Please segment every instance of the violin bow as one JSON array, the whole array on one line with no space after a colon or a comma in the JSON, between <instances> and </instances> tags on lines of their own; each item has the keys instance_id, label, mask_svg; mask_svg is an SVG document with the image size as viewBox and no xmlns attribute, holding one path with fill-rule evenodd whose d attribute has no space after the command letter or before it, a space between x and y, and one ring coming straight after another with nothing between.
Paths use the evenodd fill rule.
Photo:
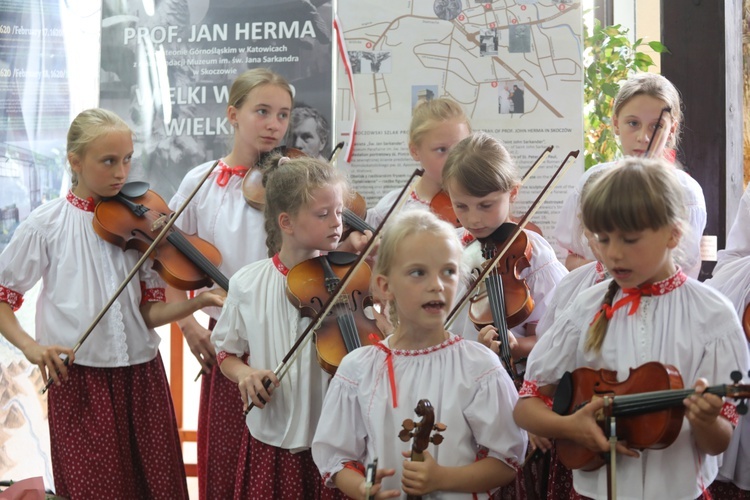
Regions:
<instances>
[{"instance_id":1,"label":"violin bow","mask_svg":"<svg viewBox=\"0 0 750 500\"><path fill-rule=\"evenodd\" d=\"M357 269L374 248L381 231L391 214L398 208L402 206L413 189L414 178L422 175L423 171L418 167L410 177L398 197L376 229L365 247L356 260L351 266L327 300L323 304L322 308L298 338L273 372L277 378L281 381L301 351L301 347L305 346L312 338L311 333L318 329L328 314L338 301L339 297L345 290ZM246 415L256 406L251 401L244 413ZM263 383L267 390L272 383L270 379L266 378Z\"/></svg>"},{"instance_id":2,"label":"violin bow","mask_svg":"<svg viewBox=\"0 0 750 500\"><path fill-rule=\"evenodd\" d=\"M554 146L548 146L522 177L521 184L523 185L529 178L547 158L554 148Z\"/></svg>"},{"instance_id":3,"label":"violin bow","mask_svg":"<svg viewBox=\"0 0 750 500\"><path fill-rule=\"evenodd\" d=\"M664 107L661 111L657 123L656 130L643 155L644 158L653 158L653 153L651 150L653 144L660 141L663 133L664 133L663 118L664 113L671 113L671 107Z\"/></svg>"},{"instance_id":4,"label":"violin bow","mask_svg":"<svg viewBox=\"0 0 750 500\"><path fill-rule=\"evenodd\" d=\"M447 330L451 326L458 313L468 302L475 289L487 276L495 267L501 258L505 255L516 239L551 191L557 184L562 175L579 155L579 150L569 152L558 168L541 192L521 219L514 230L510 235L502 248L484 268L480 273L474 282L467 290L449 314L446 320L445 327Z\"/></svg>"},{"instance_id":5,"label":"violin bow","mask_svg":"<svg viewBox=\"0 0 750 500\"><path fill-rule=\"evenodd\" d=\"M173 226L179 216L192 200L218 164L218 159L211 167L185 201L178 209L168 221L129 273L109 300L94 319L87 329L79 338L73 348L73 352L76 353L113 304L142 266L156 247L166 236L168 232ZM53 383L52 378L49 378L45 387L41 390L41 394L45 393ZM69 366L69 358L65 357L64 366Z\"/></svg>"}]
</instances>

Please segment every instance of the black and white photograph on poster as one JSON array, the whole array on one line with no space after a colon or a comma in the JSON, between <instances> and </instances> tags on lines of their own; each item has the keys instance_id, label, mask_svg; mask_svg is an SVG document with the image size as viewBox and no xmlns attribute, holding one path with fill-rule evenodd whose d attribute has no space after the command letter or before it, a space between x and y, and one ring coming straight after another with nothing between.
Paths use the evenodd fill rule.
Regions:
<instances>
[{"instance_id":1,"label":"black and white photograph on poster","mask_svg":"<svg viewBox=\"0 0 750 500\"><path fill-rule=\"evenodd\" d=\"M308 106L298 101L292 111L286 141L287 147L299 149L308 156L327 161L331 151L331 146L330 142L331 130L328 120L316 108Z\"/></svg>"},{"instance_id":2,"label":"black and white photograph on poster","mask_svg":"<svg viewBox=\"0 0 750 500\"><path fill-rule=\"evenodd\" d=\"M496 29L492 28L482 28L480 31L480 56L497 55L498 53L498 34Z\"/></svg>"},{"instance_id":3,"label":"black and white photograph on poster","mask_svg":"<svg viewBox=\"0 0 750 500\"><path fill-rule=\"evenodd\" d=\"M368 74L391 73L391 61L392 53L389 51L357 51L355 55L357 59L357 68L352 60L353 73Z\"/></svg>"},{"instance_id":4,"label":"black and white photograph on poster","mask_svg":"<svg viewBox=\"0 0 750 500\"><path fill-rule=\"evenodd\" d=\"M524 97L525 92L524 83L521 81L511 82L509 86L508 100L510 104L509 109L509 113L520 114L524 113L525 106Z\"/></svg>"},{"instance_id":5,"label":"black and white photograph on poster","mask_svg":"<svg viewBox=\"0 0 750 500\"><path fill-rule=\"evenodd\" d=\"M510 53L527 53L531 52L531 33L528 25L521 24L519 25L511 25L509 28L509 44L508 49Z\"/></svg>"},{"instance_id":6,"label":"black and white photograph on poster","mask_svg":"<svg viewBox=\"0 0 750 500\"><path fill-rule=\"evenodd\" d=\"M417 106L423 102L431 100L438 97L438 85L412 85L412 91L411 106L412 110Z\"/></svg>"},{"instance_id":7,"label":"black and white photograph on poster","mask_svg":"<svg viewBox=\"0 0 750 500\"><path fill-rule=\"evenodd\" d=\"M458 17L462 10L461 0L435 0L433 6L433 11L438 18L449 21Z\"/></svg>"},{"instance_id":8,"label":"black and white photograph on poster","mask_svg":"<svg viewBox=\"0 0 750 500\"><path fill-rule=\"evenodd\" d=\"M316 110L326 123L331 123L332 8L330 2L319 0L157 0L151 9L139 0L104 0L102 16L102 56L100 102L102 107L115 111L129 123L135 132L135 156L129 180L144 180L165 199L171 198L186 172L209 159L219 158L230 149L233 134L226 115L229 89L233 80L247 69L262 67L283 75L295 87L296 101Z\"/></svg>"}]
</instances>

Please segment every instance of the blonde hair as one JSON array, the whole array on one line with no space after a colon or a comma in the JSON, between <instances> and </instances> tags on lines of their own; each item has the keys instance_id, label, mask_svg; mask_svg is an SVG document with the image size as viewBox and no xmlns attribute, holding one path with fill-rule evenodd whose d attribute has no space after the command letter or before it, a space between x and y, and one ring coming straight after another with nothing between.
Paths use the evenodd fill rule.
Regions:
<instances>
[{"instance_id":1,"label":"blonde hair","mask_svg":"<svg viewBox=\"0 0 750 500\"><path fill-rule=\"evenodd\" d=\"M393 216L386 225L378 249L378 255L373 272L373 278L378 275L388 276L391 272L393 262L400 253L400 246L407 237L426 232L430 234L443 237L455 245L461 255L462 245L453 226L446 222L441 220L431 212L426 210L409 210ZM394 328L398 325L398 314L396 302L391 300L389 320Z\"/></svg>"},{"instance_id":2,"label":"blonde hair","mask_svg":"<svg viewBox=\"0 0 750 500\"><path fill-rule=\"evenodd\" d=\"M451 120L459 120L467 126L469 132L471 132L471 127L468 119L462 107L456 102L448 98L441 97L432 100L424 101L417 105L413 111L409 132L409 143L418 146L424 135L434 128L437 124Z\"/></svg>"},{"instance_id":3,"label":"blonde hair","mask_svg":"<svg viewBox=\"0 0 750 500\"><path fill-rule=\"evenodd\" d=\"M620 231L627 233L643 231L648 229L657 230L667 226L672 226L682 232L686 226L687 214L683 198L683 190L674 170L665 160L636 158L631 157L621 161L616 167L601 175L584 195L581 206L584 226L594 233ZM608 325L606 314L599 314L597 318L590 326L585 344L585 351L593 350L600 352ZM611 306L619 285L612 280L602 303Z\"/></svg>"},{"instance_id":4,"label":"blonde hair","mask_svg":"<svg viewBox=\"0 0 750 500\"><path fill-rule=\"evenodd\" d=\"M499 191L505 193L520 185L521 181L519 173L509 153L500 141L489 135L482 132L474 132L455 146L448 155L442 174L442 183L449 191L451 183L455 182L470 195L476 197L484 197L491 193Z\"/></svg>"},{"instance_id":5,"label":"blonde hair","mask_svg":"<svg viewBox=\"0 0 750 500\"><path fill-rule=\"evenodd\" d=\"M228 107L231 106L237 109L241 108L245 100L251 91L256 88L263 85L273 85L281 88L288 92L291 100L294 101L294 89L284 77L266 68L255 68L246 71L239 75L233 82L229 92Z\"/></svg>"},{"instance_id":6,"label":"blonde hair","mask_svg":"<svg viewBox=\"0 0 750 500\"><path fill-rule=\"evenodd\" d=\"M67 155L69 163L72 156L76 156L80 158L84 156L89 145L96 140L103 136L113 132L123 132L133 134L132 129L116 114L103 108L92 108L83 111L75 117L70 126L67 135ZM78 176L71 168L70 172L72 185L75 187L78 183Z\"/></svg>"},{"instance_id":7,"label":"blonde hair","mask_svg":"<svg viewBox=\"0 0 750 500\"><path fill-rule=\"evenodd\" d=\"M267 236L266 243L270 257L281 249L281 234L277 219L282 212L293 216L299 213L300 209L312 201L314 191L319 188L331 185L342 185L344 189L344 197L348 193L346 181L337 169L326 162L306 156L289 159L277 153L268 158L264 164L265 168L263 179L266 200L264 209L265 225Z\"/></svg>"},{"instance_id":8,"label":"blonde hair","mask_svg":"<svg viewBox=\"0 0 750 500\"><path fill-rule=\"evenodd\" d=\"M669 80L661 75L652 73L637 73L629 78L621 87L613 102L613 116L617 117L627 103L632 99L640 95L645 95L662 101L670 109L669 114L677 126L667 145L673 148L678 145L681 131L682 113L682 105L679 92Z\"/></svg>"}]
</instances>

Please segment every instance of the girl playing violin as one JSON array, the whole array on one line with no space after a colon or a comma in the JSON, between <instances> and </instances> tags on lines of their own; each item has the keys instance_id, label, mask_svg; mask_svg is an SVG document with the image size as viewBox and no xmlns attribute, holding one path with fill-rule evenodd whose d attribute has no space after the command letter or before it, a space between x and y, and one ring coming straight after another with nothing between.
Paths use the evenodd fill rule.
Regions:
<instances>
[{"instance_id":1,"label":"girl playing violin","mask_svg":"<svg viewBox=\"0 0 750 500\"><path fill-rule=\"evenodd\" d=\"M79 114L71 124L67 138L67 153L72 175L72 188L66 196L41 205L20 225L0 258L0 333L24 353L27 359L41 368L43 380L53 379L48 398L51 453L56 495L67 498L188 498L179 437L168 385L158 347L160 339L153 328L190 314L204 306L222 306L222 298L205 293L180 304L164 303L164 284L153 269L150 259L140 268L138 280L131 281L76 353L70 348L104 307L141 256L134 250L123 251L99 238L93 229L94 205L104 198L117 195L128 177L133 153L132 131L117 115L102 109L89 109ZM43 282L36 308L36 340L22 328L14 313L23 303L23 296L40 278ZM70 363L66 366L60 356L66 356Z\"/></svg>"},{"instance_id":2,"label":"girl playing violin","mask_svg":"<svg viewBox=\"0 0 750 500\"><path fill-rule=\"evenodd\" d=\"M622 442L618 444L617 498L666 498L693 499L702 495L717 473L717 455L726 450L737 416L734 405L712 394L701 395L709 380L718 382L727 380L732 369L747 373L748 361L747 348L737 316L724 297L699 282L687 277L672 259L683 233L688 230L682 186L675 172L665 161L631 158L600 176L582 202L583 225L594 234L600 257L614 279L597 284L582 292L541 337L528 359L525 384L513 415L519 425L540 436L569 439L588 449L603 452L608 451L608 442L593 415L604 406L603 399L595 399L570 416L560 416L549 409L557 384L564 373L585 366L616 371L619 380L625 380L631 370L651 360L676 366L686 386L696 387L696 394L684 400L686 419L675 442L665 449L636 452ZM574 488L581 496L606 498L606 468L589 471L574 470Z\"/></svg>"},{"instance_id":3,"label":"girl playing violin","mask_svg":"<svg viewBox=\"0 0 750 500\"><path fill-rule=\"evenodd\" d=\"M247 70L237 77L230 88L226 117L234 132L232 149L221 161L176 222L177 227L190 234L195 234L216 246L222 254L221 272L229 278L245 265L267 257L263 212L248 205L243 195L242 185L245 173L256 165L261 155L277 147L286 134L294 95L293 89L283 77L266 69ZM229 498L234 490L235 471L239 455L240 437L247 430L242 417L242 405L236 394L236 386L212 368L216 362L214 349L210 341L210 329L220 315L220 309L212 308L206 311L211 317L208 330L192 316L182 319L179 323L189 347L201 364L202 374L197 439L198 451L197 455L199 494L201 499ZM170 203L173 210L182 205L215 161L209 161L192 169L185 177ZM169 301L187 300L186 293L168 288Z\"/></svg>"},{"instance_id":4,"label":"girl playing violin","mask_svg":"<svg viewBox=\"0 0 750 500\"><path fill-rule=\"evenodd\" d=\"M505 147L496 139L484 133L474 133L455 146L448 156L442 176L443 185L449 194L456 215L466 231L463 241L467 244L465 251L465 260L472 269L480 267L482 260L480 240L490 237L502 224L510 222L511 206L519 191L520 179L517 169ZM536 324L545 311L550 293L567 272L557 259L552 248L539 233L524 231L532 247L530 266L521 271L520 277L525 280L534 303L533 310L528 318L512 330L513 336L519 337L517 341L511 337L513 359L518 359L527 356L536 340ZM477 339L498 352L495 327L485 327L478 335L473 324L468 322L463 334L468 338Z\"/></svg>"},{"instance_id":5,"label":"girl playing violin","mask_svg":"<svg viewBox=\"0 0 750 500\"><path fill-rule=\"evenodd\" d=\"M386 467L376 472L376 484L370 492L375 498L400 497L402 491L410 495L423 495L441 490L441 498L474 498L472 491L487 496L489 492L512 481L518 464L524 455L526 435L513 424L510 413L518 394L496 356L484 347L445 331L444 324L459 285L462 247L453 227L426 211L412 211L399 214L386 228L380 245L373 281L378 293L389 301L395 332L377 345L360 348L345 356L332 381L324 402L323 413L313 443L313 456L328 486L335 486L351 498L365 498L364 466L376 458ZM425 397L435 409L435 421L447 425L442 446L429 446L423 462L403 461L409 447L397 439L403 420L413 416L413 407Z\"/></svg>"},{"instance_id":6,"label":"girl playing violin","mask_svg":"<svg viewBox=\"0 0 750 500\"><path fill-rule=\"evenodd\" d=\"M674 150L679 142L682 113L679 93L672 83L661 75L650 73L639 73L629 78L621 87L614 101L612 120L615 135L619 137L623 156L644 156L648 150L648 157L671 159L665 165L674 166ZM576 216L581 195L581 189L587 178L595 172L615 168L619 162L610 162L594 166L587 170L568 196L560 213L554 235L559 245L568 252L565 264L569 271L594 259L583 234L580 219ZM701 269L700 242L707 220L706 205L701 186L691 176L677 167L677 175L683 190L684 201L688 210L687 219L690 229L681 239L680 246L679 262L687 276L697 278Z\"/></svg>"},{"instance_id":7,"label":"girl playing violin","mask_svg":"<svg viewBox=\"0 0 750 500\"><path fill-rule=\"evenodd\" d=\"M420 163L424 173L415 184L413 192L404 207L429 209L431 200L442 190L441 174L449 151L460 141L471 133L471 127L462 107L456 102L448 98L438 98L420 103L414 110L409 131L409 150L413 159ZM366 220L371 226L377 227L396 200L401 190L397 189L387 194L367 213Z\"/></svg>"},{"instance_id":8,"label":"girl playing violin","mask_svg":"<svg viewBox=\"0 0 750 500\"><path fill-rule=\"evenodd\" d=\"M215 347L221 372L239 389L244 406L252 402L257 408L246 415L248 432L242 434L239 469L235 466L237 481L234 498L317 498L321 496L322 482L309 450L325 392L330 378L318 364L312 342L303 348L281 382L272 371L284 357L309 322L286 297L287 273L296 265L337 248L342 232L342 215L346 190L345 182L333 167L319 160L303 157L292 159L276 155L265 173L266 187L265 223L272 257L245 266L232 277L225 305L211 337ZM272 383L268 388L263 387L267 378Z\"/></svg>"}]
</instances>

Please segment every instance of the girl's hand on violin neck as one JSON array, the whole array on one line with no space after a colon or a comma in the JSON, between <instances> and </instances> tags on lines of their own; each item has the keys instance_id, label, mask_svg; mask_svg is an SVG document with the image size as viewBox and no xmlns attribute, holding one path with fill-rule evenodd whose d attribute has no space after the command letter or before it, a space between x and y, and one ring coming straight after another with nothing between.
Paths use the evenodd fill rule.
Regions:
<instances>
[{"instance_id":1,"label":"girl's hand on violin neck","mask_svg":"<svg viewBox=\"0 0 750 500\"><path fill-rule=\"evenodd\" d=\"M250 400L257 407L261 409L271 400L271 396L276 387L280 386L280 382L272 370L255 369L247 365L239 379L238 385L245 408L248 406ZM269 379L272 383L266 388L264 382Z\"/></svg>"},{"instance_id":2,"label":"girl's hand on violin neck","mask_svg":"<svg viewBox=\"0 0 750 500\"><path fill-rule=\"evenodd\" d=\"M499 355L500 351L501 342L497 340L498 336L497 329L492 325L487 325L480 330L478 336L479 342L491 349L494 353ZM508 331L508 340L511 352L515 350L518 345L518 341L510 331Z\"/></svg>"},{"instance_id":3,"label":"girl's hand on violin neck","mask_svg":"<svg viewBox=\"0 0 750 500\"><path fill-rule=\"evenodd\" d=\"M714 394L705 394L704 392L708 384L706 380L701 378L695 384L696 393L685 399L684 404L686 408L685 414L690 424L693 435L700 450L711 455L715 455L725 451L732 433L732 427L729 421L723 418L719 418L724 402L722 398Z\"/></svg>"},{"instance_id":4,"label":"girl's hand on violin neck","mask_svg":"<svg viewBox=\"0 0 750 500\"><path fill-rule=\"evenodd\" d=\"M50 377L54 381L55 385L60 385L64 381L68 381L68 369L60 355L65 354L70 359L69 364L73 363L75 355L72 349L59 346L47 346L41 345L36 342L31 342L28 347L22 350L26 358L32 363L36 365L40 368L45 386Z\"/></svg>"},{"instance_id":5,"label":"girl's hand on violin neck","mask_svg":"<svg viewBox=\"0 0 750 500\"><path fill-rule=\"evenodd\" d=\"M357 231L351 231L346 239L341 241L338 246L337 251L353 253L359 253L365 248L372 236L372 232L366 229L365 232L361 233Z\"/></svg>"},{"instance_id":6,"label":"girl's hand on violin neck","mask_svg":"<svg viewBox=\"0 0 750 500\"><path fill-rule=\"evenodd\" d=\"M402 483L403 491L409 495L419 496L428 494L434 491L444 490L440 482L443 476L442 471L443 468L437 463L428 451L423 451L424 461L420 462L410 460L411 455L411 451L405 451L401 454L407 459L403 462Z\"/></svg>"},{"instance_id":7,"label":"girl's hand on violin neck","mask_svg":"<svg viewBox=\"0 0 750 500\"><path fill-rule=\"evenodd\" d=\"M188 319L178 322L188 345L192 353L201 365L201 369L204 374L209 374L216 363L216 355L214 347L210 340L211 331L205 328L201 325L191 316Z\"/></svg>"}]
</instances>

